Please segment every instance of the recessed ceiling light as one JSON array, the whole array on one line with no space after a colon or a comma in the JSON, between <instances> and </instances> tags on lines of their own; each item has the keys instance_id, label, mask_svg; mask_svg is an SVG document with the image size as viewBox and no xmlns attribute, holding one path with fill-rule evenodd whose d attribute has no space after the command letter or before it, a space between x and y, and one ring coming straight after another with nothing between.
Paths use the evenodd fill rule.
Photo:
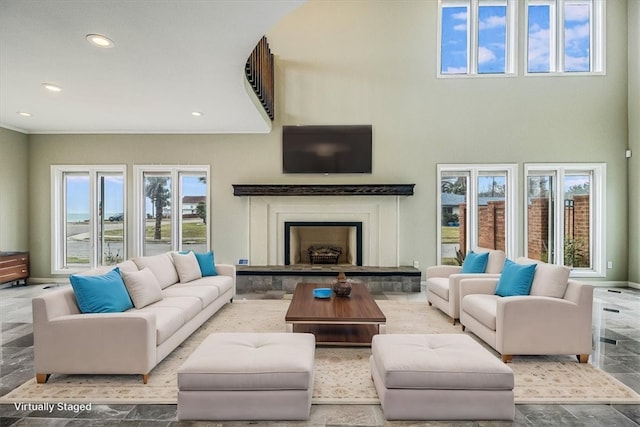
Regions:
<instances>
[{"instance_id":1,"label":"recessed ceiling light","mask_svg":"<svg viewBox=\"0 0 640 427\"><path fill-rule=\"evenodd\" d=\"M190 113L194 116L198 117L203 116L203 113L198 111L193 111L195 112Z\"/></svg>"},{"instance_id":2,"label":"recessed ceiling light","mask_svg":"<svg viewBox=\"0 0 640 427\"><path fill-rule=\"evenodd\" d=\"M32 117L32 114L31 113L19 111L19 112L16 113L19 115L25 117Z\"/></svg>"},{"instance_id":3,"label":"recessed ceiling light","mask_svg":"<svg viewBox=\"0 0 640 427\"><path fill-rule=\"evenodd\" d=\"M88 41L95 46L102 48L111 48L114 46L114 42L112 40L105 36L98 34L89 34L85 36L87 40Z\"/></svg>"},{"instance_id":4,"label":"recessed ceiling light","mask_svg":"<svg viewBox=\"0 0 640 427\"><path fill-rule=\"evenodd\" d=\"M59 86L55 84L49 83L42 83L42 86L46 89L52 92L58 92L62 91L62 88Z\"/></svg>"}]
</instances>

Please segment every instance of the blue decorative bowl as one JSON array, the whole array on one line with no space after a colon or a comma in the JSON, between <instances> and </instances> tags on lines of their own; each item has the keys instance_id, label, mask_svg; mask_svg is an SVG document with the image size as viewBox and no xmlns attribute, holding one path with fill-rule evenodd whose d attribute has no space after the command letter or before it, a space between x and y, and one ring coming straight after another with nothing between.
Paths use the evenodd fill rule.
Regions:
<instances>
[{"instance_id":1,"label":"blue decorative bowl","mask_svg":"<svg viewBox=\"0 0 640 427\"><path fill-rule=\"evenodd\" d=\"M313 293L315 298L330 298L332 294L332 289L330 288L314 288Z\"/></svg>"}]
</instances>

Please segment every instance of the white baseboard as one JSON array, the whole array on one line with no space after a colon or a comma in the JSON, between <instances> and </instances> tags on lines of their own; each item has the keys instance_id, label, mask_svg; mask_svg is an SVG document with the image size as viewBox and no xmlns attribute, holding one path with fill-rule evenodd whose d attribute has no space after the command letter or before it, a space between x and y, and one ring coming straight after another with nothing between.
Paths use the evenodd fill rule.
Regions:
<instances>
[{"instance_id":1,"label":"white baseboard","mask_svg":"<svg viewBox=\"0 0 640 427\"><path fill-rule=\"evenodd\" d=\"M636 289L640 289L640 283L630 282L628 282L628 287Z\"/></svg>"}]
</instances>

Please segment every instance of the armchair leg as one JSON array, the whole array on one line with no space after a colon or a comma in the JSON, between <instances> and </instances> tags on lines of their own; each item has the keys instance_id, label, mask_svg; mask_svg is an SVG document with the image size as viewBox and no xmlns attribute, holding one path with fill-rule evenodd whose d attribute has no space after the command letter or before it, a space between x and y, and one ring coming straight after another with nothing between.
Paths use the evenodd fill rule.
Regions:
<instances>
[{"instance_id":1,"label":"armchair leg","mask_svg":"<svg viewBox=\"0 0 640 427\"><path fill-rule=\"evenodd\" d=\"M461 330L464 332L466 328L464 324L463 326L461 323Z\"/></svg>"},{"instance_id":2,"label":"armchair leg","mask_svg":"<svg viewBox=\"0 0 640 427\"><path fill-rule=\"evenodd\" d=\"M513 356L511 355L504 355L504 353L501 357L503 362L506 363L508 363L512 361Z\"/></svg>"},{"instance_id":3,"label":"armchair leg","mask_svg":"<svg viewBox=\"0 0 640 427\"><path fill-rule=\"evenodd\" d=\"M36 382L39 384L43 384L47 382L50 376L50 374L40 374L36 373Z\"/></svg>"},{"instance_id":4,"label":"armchair leg","mask_svg":"<svg viewBox=\"0 0 640 427\"><path fill-rule=\"evenodd\" d=\"M431 307L432 305L432 304L429 300L428 302L428 306Z\"/></svg>"},{"instance_id":5,"label":"armchair leg","mask_svg":"<svg viewBox=\"0 0 640 427\"><path fill-rule=\"evenodd\" d=\"M143 381L143 384L147 384L149 378L149 374L147 373L148 374L143 374L142 377Z\"/></svg>"},{"instance_id":6,"label":"armchair leg","mask_svg":"<svg viewBox=\"0 0 640 427\"><path fill-rule=\"evenodd\" d=\"M453 318L452 319L452 324L455 325L457 321L457 319Z\"/></svg>"},{"instance_id":7,"label":"armchair leg","mask_svg":"<svg viewBox=\"0 0 640 427\"><path fill-rule=\"evenodd\" d=\"M589 354L581 354L576 356L580 364L581 363L587 363L589 359Z\"/></svg>"}]
</instances>

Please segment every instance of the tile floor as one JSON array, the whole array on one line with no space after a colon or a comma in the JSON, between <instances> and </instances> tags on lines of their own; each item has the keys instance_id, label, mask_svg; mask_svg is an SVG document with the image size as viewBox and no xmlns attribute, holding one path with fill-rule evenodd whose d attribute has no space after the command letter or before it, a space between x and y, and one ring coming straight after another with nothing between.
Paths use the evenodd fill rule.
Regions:
<instances>
[{"instance_id":1,"label":"tile floor","mask_svg":"<svg viewBox=\"0 0 640 427\"><path fill-rule=\"evenodd\" d=\"M514 422L442 422L418 423L386 422L379 405L316 405L312 407L310 420L306 422L211 423L176 422L176 405L92 405L91 411L55 410L50 413L17 408L12 404L0 405L0 427L11 426L102 426L113 425L136 426L256 425L289 426L371 426L394 425L507 426L511 425L522 426L640 426L640 405L516 405L516 418ZM594 298L594 351L589 361L640 393L640 290L624 288L596 288ZM5 286L0 288L0 395L4 395L33 376L33 344L31 302L33 296L49 291L45 285L33 285L26 287ZM419 293L388 293L376 295L377 299L426 300L424 290ZM283 298L282 294L272 292L265 294L239 295L236 298Z\"/></svg>"}]
</instances>

